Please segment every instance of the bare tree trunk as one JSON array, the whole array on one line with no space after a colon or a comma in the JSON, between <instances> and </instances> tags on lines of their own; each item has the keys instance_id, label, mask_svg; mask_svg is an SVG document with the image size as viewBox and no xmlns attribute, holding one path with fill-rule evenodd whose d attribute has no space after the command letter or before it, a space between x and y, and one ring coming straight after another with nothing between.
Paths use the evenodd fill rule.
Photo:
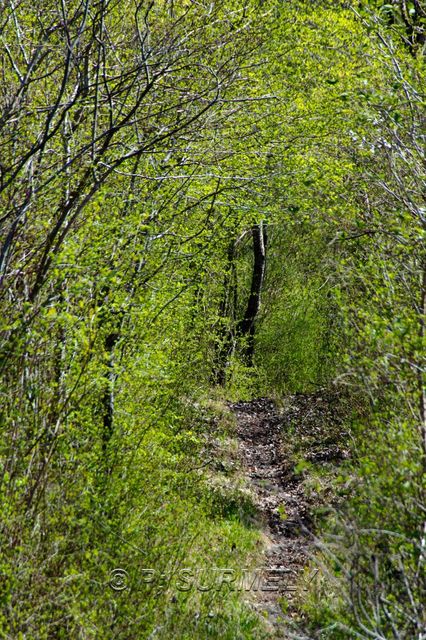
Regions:
<instances>
[{"instance_id":1,"label":"bare tree trunk","mask_svg":"<svg viewBox=\"0 0 426 640\"><path fill-rule=\"evenodd\" d=\"M119 333L111 333L106 337L105 344L105 349L108 355L107 368L107 383L104 391L102 400L103 412L103 449L104 453L113 434L114 404L114 387L115 379L113 351L119 337Z\"/></svg>"},{"instance_id":2,"label":"bare tree trunk","mask_svg":"<svg viewBox=\"0 0 426 640\"><path fill-rule=\"evenodd\" d=\"M251 289L244 317L240 322L238 326L238 334L247 341L244 350L247 363L251 366L253 362L255 327L255 322L260 306L261 298L261 294L264 278L266 262L266 248L267 242L266 227L263 221L252 227L253 249L254 257L251 286Z\"/></svg>"}]
</instances>

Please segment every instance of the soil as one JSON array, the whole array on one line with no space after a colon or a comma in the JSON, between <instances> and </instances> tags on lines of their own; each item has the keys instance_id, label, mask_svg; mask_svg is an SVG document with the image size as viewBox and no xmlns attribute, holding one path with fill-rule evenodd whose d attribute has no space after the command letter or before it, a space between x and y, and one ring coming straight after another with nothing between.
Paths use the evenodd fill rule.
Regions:
<instances>
[{"instance_id":1,"label":"soil","mask_svg":"<svg viewBox=\"0 0 426 640\"><path fill-rule=\"evenodd\" d=\"M266 543L263 568L268 575L273 575L273 590L258 590L255 594L255 608L269 621L271 629L279 637L288 637L281 635L289 620L299 618L298 603L302 591L300 579L314 545L314 511L318 502L311 493L308 497L305 486L306 473L297 470L297 461L303 458L308 464L322 467L325 474L349 455L344 445L347 435L343 428L346 411L338 393L321 390L312 394L297 394L288 398L284 409L279 410L271 399L263 398L229 404L236 417L240 464L253 493ZM314 579L316 571L312 569L308 571L307 581ZM318 501L325 501L323 494ZM325 498L334 501L331 495Z\"/></svg>"}]
</instances>

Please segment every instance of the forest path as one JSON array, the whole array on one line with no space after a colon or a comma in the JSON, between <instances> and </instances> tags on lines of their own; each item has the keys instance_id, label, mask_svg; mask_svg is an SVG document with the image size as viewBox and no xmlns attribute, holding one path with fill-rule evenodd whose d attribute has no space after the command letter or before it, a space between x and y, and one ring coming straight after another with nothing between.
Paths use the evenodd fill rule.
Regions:
<instances>
[{"instance_id":1,"label":"forest path","mask_svg":"<svg viewBox=\"0 0 426 640\"><path fill-rule=\"evenodd\" d=\"M347 452L342 446L342 419L338 395L320 391L312 394L297 394L290 398L286 408L279 412L272 400L266 398L228 403L237 420L237 436L242 469L252 490L266 541L265 555L262 568L269 578L263 585L270 584L271 590L256 590L255 595L255 605L259 612L267 617L272 629L278 632L285 629L284 619L297 617L296 593L300 588L300 576L308 561L308 555L314 544L312 510L317 500L307 496L304 481L304 473L294 473L294 443L301 442L304 458L314 464L331 468L347 456ZM321 496L320 503L328 499L327 491L325 496ZM314 570L308 579L314 579Z\"/></svg>"}]
</instances>

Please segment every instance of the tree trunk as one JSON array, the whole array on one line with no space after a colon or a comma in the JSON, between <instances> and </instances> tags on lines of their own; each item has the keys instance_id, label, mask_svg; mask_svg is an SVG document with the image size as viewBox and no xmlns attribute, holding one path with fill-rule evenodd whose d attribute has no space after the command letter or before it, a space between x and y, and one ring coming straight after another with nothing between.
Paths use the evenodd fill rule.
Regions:
<instances>
[{"instance_id":1,"label":"tree trunk","mask_svg":"<svg viewBox=\"0 0 426 640\"><path fill-rule=\"evenodd\" d=\"M260 306L261 298L261 294L264 278L266 262L266 252L267 238L265 223L262 222L252 227L253 248L254 258L250 293L244 317L240 322L238 326L238 334L247 341L244 346L244 355L249 366L252 366L254 350L255 322Z\"/></svg>"}]
</instances>

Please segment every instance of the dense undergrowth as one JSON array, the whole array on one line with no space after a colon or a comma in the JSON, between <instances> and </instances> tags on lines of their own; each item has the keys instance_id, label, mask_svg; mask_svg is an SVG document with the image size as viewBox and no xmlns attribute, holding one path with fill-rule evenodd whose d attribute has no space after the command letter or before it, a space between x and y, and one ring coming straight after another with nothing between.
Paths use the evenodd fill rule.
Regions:
<instances>
[{"instance_id":1,"label":"dense undergrowth","mask_svg":"<svg viewBox=\"0 0 426 640\"><path fill-rule=\"evenodd\" d=\"M195 574L221 568L238 572L256 563L260 545L253 505L237 474L228 473L219 453L228 446L233 427L221 402L268 394L283 402L288 394L345 388L348 457L324 480L298 441L286 445L314 493L316 483L337 506L319 519L318 546L321 579L301 605L304 628L290 633L313 638L425 639L426 467L425 328L426 296L425 120L424 61L426 7L423 2L235 2L126 2L80 0L37 2L22 1L1 6L0 177L1 441L0 636L8 639L95 638L261 638L266 632L244 596L227 588L176 588L176 570L184 568Z\"/></svg>"}]
</instances>

